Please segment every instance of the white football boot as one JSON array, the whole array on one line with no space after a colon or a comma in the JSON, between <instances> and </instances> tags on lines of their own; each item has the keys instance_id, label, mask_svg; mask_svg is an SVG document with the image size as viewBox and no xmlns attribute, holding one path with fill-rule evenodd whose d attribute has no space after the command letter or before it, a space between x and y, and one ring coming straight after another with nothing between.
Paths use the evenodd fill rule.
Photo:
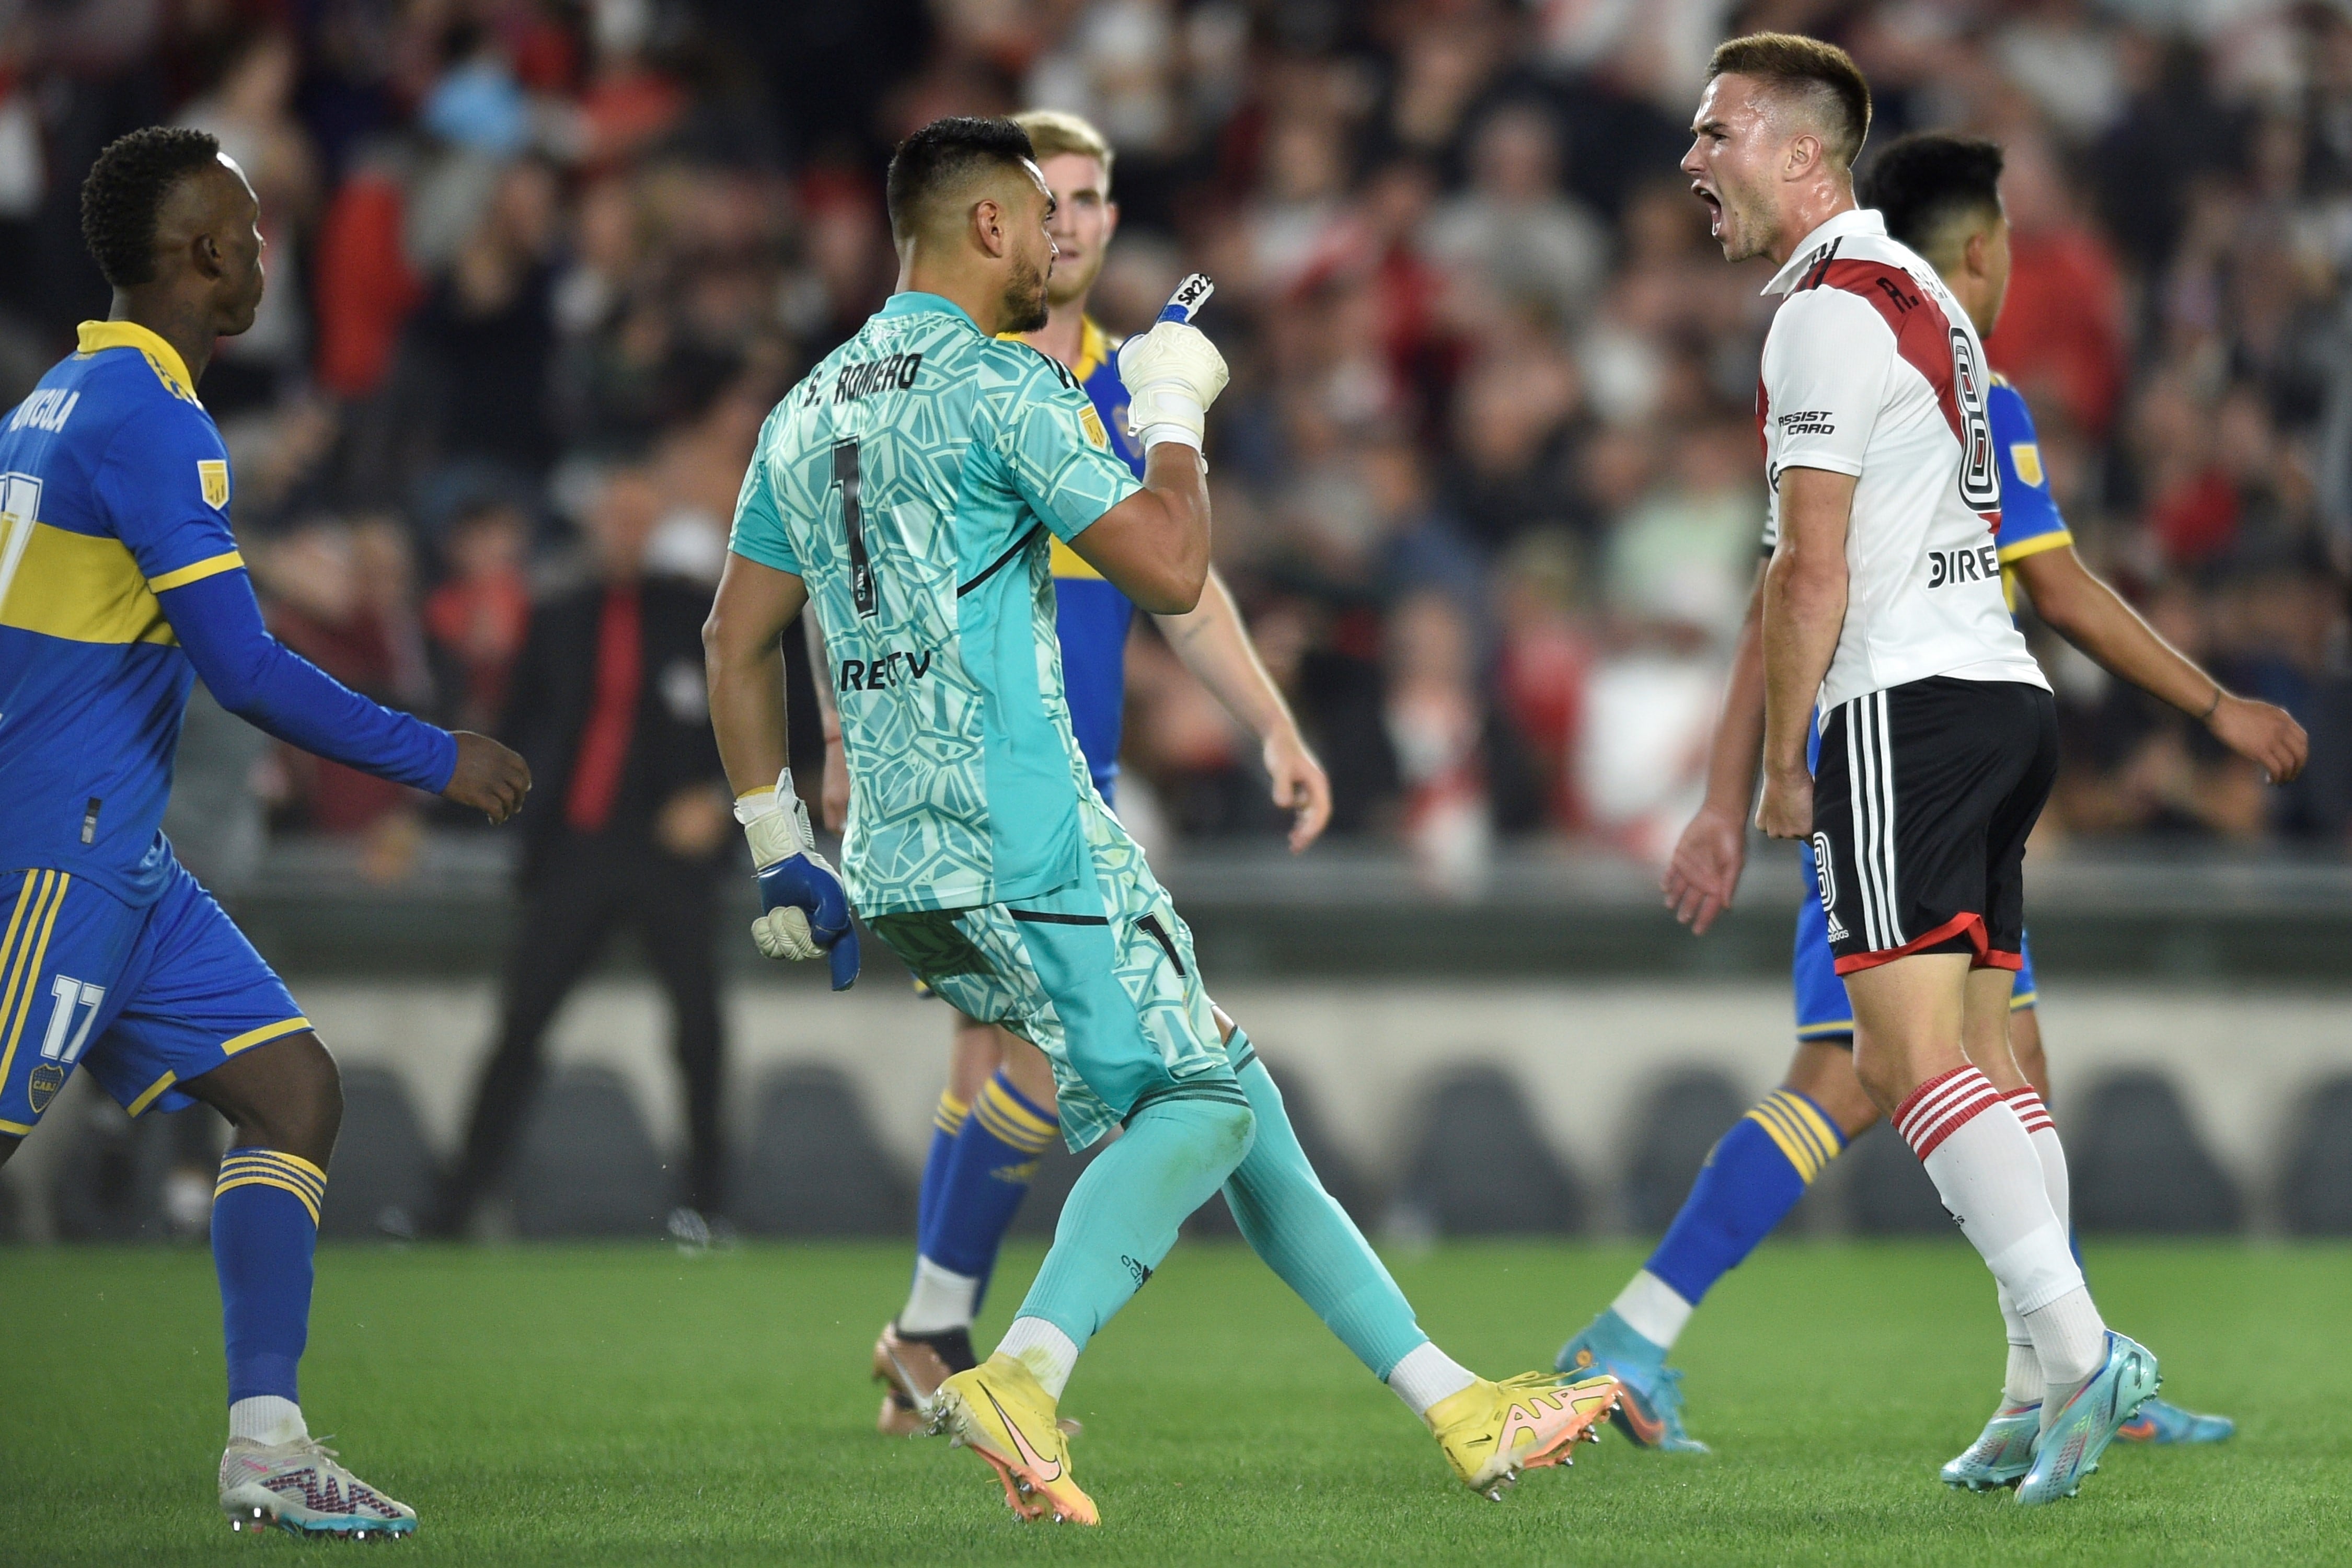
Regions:
<instances>
[{"instance_id":1,"label":"white football boot","mask_svg":"<svg viewBox=\"0 0 2352 1568\"><path fill-rule=\"evenodd\" d=\"M416 1510L379 1492L336 1463L336 1454L313 1437L305 1436L282 1445L267 1445L244 1437L231 1437L220 1466L220 1503L235 1530L257 1531L273 1523L296 1534L340 1536L357 1540L376 1536L404 1536L416 1530Z\"/></svg>"}]
</instances>

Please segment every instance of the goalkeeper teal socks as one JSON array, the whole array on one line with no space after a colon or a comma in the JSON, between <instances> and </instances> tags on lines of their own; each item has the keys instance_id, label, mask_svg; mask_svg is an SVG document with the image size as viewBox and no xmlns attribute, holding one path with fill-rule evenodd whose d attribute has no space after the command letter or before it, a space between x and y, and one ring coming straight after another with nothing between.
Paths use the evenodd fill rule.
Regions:
<instances>
[{"instance_id":1,"label":"goalkeeper teal socks","mask_svg":"<svg viewBox=\"0 0 2352 1568\"><path fill-rule=\"evenodd\" d=\"M1229 1080L1193 1085L1148 1103L1129 1115L1124 1133L1089 1163L1065 1203L1053 1245L1018 1313L1018 1318L1044 1320L1060 1330L1078 1351L1139 1289L1172 1247L1181 1223L1218 1190L1251 1148L1253 1116Z\"/></svg>"},{"instance_id":2,"label":"goalkeeper teal socks","mask_svg":"<svg viewBox=\"0 0 2352 1568\"><path fill-rule=\"evenodd\" d=\"M1238 1030L1228 1043L1229 1057L1244 1063L1237 1075L1256 1119L1256 1135L1249 1153L1224 1185L1226 1200L1244 1238L1255 1252L1376 1376L1386 1381L1399 1362L1428 1340L1417 1324L1412 1307L1350 1217L1324 1189L1291 1128L1279 1089Z\"/></svg>"}]
</instances>

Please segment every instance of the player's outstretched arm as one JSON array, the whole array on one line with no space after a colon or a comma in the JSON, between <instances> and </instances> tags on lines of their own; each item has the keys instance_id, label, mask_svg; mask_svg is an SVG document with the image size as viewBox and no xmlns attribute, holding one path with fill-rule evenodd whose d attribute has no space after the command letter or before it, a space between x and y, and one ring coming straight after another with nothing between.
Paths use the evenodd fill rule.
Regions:
<instances>
[{"instance_id":1,"label":"player's outstretched arm","mask_svg":"<svg viewBox=\"0 0 2352 1568\"><path fill-rule=\"evenodd\" d=\"M240 565L160 593L158 600L196 672L222 706L288 744L402 784L439 794L501 823L519 811L530 786L530 770L521 757L491 738L469 732L451 733L356 693L286 647L268 631L247 573Z\"/></svg>"},{"instance_id":2,"label":"player's outstretched arm","mask_svg":"<svg viewBox=\"0 0 2352 1568\"><path fill-rule=\"evenodd\" d=\"M1744 865L1747 834L1761 759L1766 711L1762 626L1763 571L1761 567L1738 636L1709 751L1706 793L1701 807L1678 839L1661 882L1666 903L1696 935L1705 933L1719 912L1731 907Z\"/></svg>"},{"instance_id":3,"label":"player's outstretched arm","mask_svg":"<svg viewBox=\"0 0 2352 1568\"><path fill-rule=\"evenodd\" d=\"M1780 538L1764 579L1762 612L1766 699L1762 798L1756 821L1762 831L1778 838L1808 837L1812 824L1812 779L1806 762L1806 738L1820 689L1834 655L1847 606L1848 572L1845 551L1856 477L1822 468L1790 467L1780 474Z\"/></svg>"},{"instance_id":4,"label":"player's outstretched arm","mask_svg":"<svg viewBox=\"0 0 2352 1568\"><path fill-rule=\"evenodd\" d=\"M2070 543L2021 557L2011 564L2042 621L2110 672L2199 720L2229 748L2262 768L2272 784L2285 784L2298 775L2308 759L2309 740L2302 726L2282 708L2232 695L2195 662L2171 647L2105 583L2088 570Z\"/></svg>"},{"instance_id":5,"label":"player's outstretched arm","mask_svg":"<svg viewBox=\"0 0 2352 1568\"><path fill-rule=\"evenodd\" d=\"M804 580L730 552L703 633L709 708L720 757L751 852L763 911L751 926L756 945L772 960L803 960L829 953L834 990L848 989L859 973L859 948L845 888L832 867L814 850L807 814L790 776L782 635L808 602Z\"/></svg>"},{"instance_id":6,"label":"player's outstretched arm","mask_svg":"<svg viewBox=\"0 0 2352 1568\"><path fill-rule=\"evenodd\" d=\"M1304 739L1286 701L1261 660L1230 591L1212 566L1199 603L1190 613L1157 617L1161 631L1184 664L1260 742L1275 805L1294 814L1289 843L1294 853L1301 852L1320 837L1330 817L1331 801L1328 776Z\"/></svg>"}]
</instances>

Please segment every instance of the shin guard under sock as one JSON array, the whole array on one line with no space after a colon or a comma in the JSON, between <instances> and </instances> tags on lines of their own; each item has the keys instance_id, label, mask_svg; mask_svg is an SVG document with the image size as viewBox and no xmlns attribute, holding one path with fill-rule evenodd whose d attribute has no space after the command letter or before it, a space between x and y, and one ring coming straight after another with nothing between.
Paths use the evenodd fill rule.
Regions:
<instances>
[{"instance_id":1,"label":"shin guard under sock","mask_svg":"<svg viewBox=\"0 0 2352 1568\"><path fill-rule=\"evenodd\" d=\"M1322 1186L1288 1121L1281 1094L1262 1063L1252 1058L1237 1075L1257 1121L1253 1147L1224 1185L1228 1205L1244 1238L1255 1251L1377 1377L1387 1380L1401 1360L1427 1342L1406 1299L1350 1217ZM1241 1057L1247 1046L1238 1032L1228 1047L1229 1056Z\"/></svg>"},{"instance_id":2,"label":"shin guard under sock","mask_svg":"<svg viewBox=\"0 0 2352 1568\"><path fill-rule=\"evenodd\" d=\"M222 1300L230 1403L269 1395L299 1405L298 1367L306 1344L320 1209L326 1174L310 1162L280 1152L249 1147L228 1150L220 1167L212 1217L211 1238Z\"/></svg>"},{"instance_id":3,"label":"shin guard under sock","mask_svg":"<svg viewBox=\"0 0 2352 1568\"><path fill-rule=\"evenodd\" d=\"M1065 1204L1053 1245L1016 1316L1051 1322L1079 1350L1135 1294L1172 1247L1181 1223L1219 1188L1250 1150L1254 1120L1244 1095L1227 1079L1151 1101L1128 1117L1125 1132L1088 1163Z\"/></svg>"}]
</instances>

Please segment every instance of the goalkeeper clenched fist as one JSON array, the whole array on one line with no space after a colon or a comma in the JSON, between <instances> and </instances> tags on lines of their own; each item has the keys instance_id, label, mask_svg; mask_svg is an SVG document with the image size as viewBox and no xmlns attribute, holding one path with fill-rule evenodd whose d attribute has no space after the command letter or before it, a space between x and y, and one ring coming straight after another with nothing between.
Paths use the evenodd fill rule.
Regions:
<instances>
[{"instance_id":1,"label":"goalkeeper clenched fist","mask_svg":"<svg viewBox=\"0 0 2352 1568\"><path fill-rule=\"evenodd\" d=\"M1118 373L1129 395L1129 429L1148 450L1163 441L1174 440L1199 450L1203 444L1206 410L1228 384L1230 373L1221 353L1205 334L1191 324L1191 318L1213 289L1202 274L1188 276L1150 331L1128 340L1118 352Z\"/></svg>"},{"instance_id":2,"label":"goalkeeper clenched fist","mask_svg":"<svg viewBox=\"0 0 2352 1568\"><path fill-rule=\"evenodd\" d=\"M733 808L751 849L763 911L751 928L761 953L773 960L804 960L830 953L833 990L845 990L854 984L859 970L858 941L844 887L835 870L814 848L806 809L797 795L787 767L772 790L755 790L737 798Z\"/></svg>"}]
</instances>

